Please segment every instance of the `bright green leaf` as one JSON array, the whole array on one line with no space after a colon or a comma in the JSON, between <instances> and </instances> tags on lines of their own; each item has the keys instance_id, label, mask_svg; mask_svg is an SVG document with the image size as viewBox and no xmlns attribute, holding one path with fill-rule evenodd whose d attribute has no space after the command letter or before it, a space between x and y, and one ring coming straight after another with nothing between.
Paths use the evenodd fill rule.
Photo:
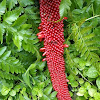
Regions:
<instances>
[{"instance_id":1,"label":"bright green leaf","mask_svg":"<svg viewBox=\"0 0 100 100\"><path fill-rule=\"evenodd\" d=\"M94 96L95 100L100 100L100 93L96 92L95 94L94 92Z\"/></svg>"},{"instance_id":2,"label":"bright green leaf","mask_svg":"<svg viewBox=\"0 0 100 100\"><path fill-rule=\"evenodd\" d=\"M7 48L8 47L4 47L0 48L0 56L4 53Z\"/></svg>"},{"instance_id":3,"label":"bright green leaf","mask_svg":"<svg viewBox=\"0 0 100 100\"><path fill-rule=\"evenodd\" d=\"M8 51L4 53L1 57L2 60L5 60L10 56L11 52L12 51Z\"/></svg>"},{"instance_id":4,"label":"bright green leaf","mask_svg":"<svg viewBox=\"0 0 100 100\"><path fill-rule=\"evenodd\" d=\"M52 86L50 85L44 89L44 93L47 95L49 95L50 94L52 90Z\"/></svg>"},{"instance_id":5,"label":"bright green leaf","mask_svg":"<svg viewBox=\"0 0 100 100\"><path fill-rule=\"evenodd\" d=\"M90 67L87 72L87 76L91 78L96 78L98 76L98 72L95 67Z\"/></svg>"},{"instance_id":6,"label":"bright green leaf","mask_svg":"<svg viewBox=\"0 0 100 100\"><path fill-rule=\"evenodd\" d=\"M11 90L10 93L11 96L15 96L16 95L16 91L15 90Z\"/></svg>"},{"instance_id":7,"label":"bright green leaf","mask_svg":"<svg viewBox=\"0 0 100 100\"><path fill-rule=\"evenodd\" d=\"M11 96L7 99L9 100L13 100L13 98Z\"/></svg>"},{"instance_id":8,"label":"bright green leaf","mask_svg":"<svg viewBox=\"0 0 100 100\"><path fill-rule=\"evenodd\" d=\"M67 10L70 10L71 2L70 0L61 0L60 7L60 15L62 19L64 17L67 16Z\"/></svg>"},{"instance_id":9,"label":"bright green leaf","mask_svg":"<svg viewBox=\"0 0 100 100\"><path fill-rule=\"evenodd\" d=\"M84 88L83 86L79 88L79 92L76 94L79 96L83 96L84 95L86 91L85 86Z\"/></svg>"},{"instance_id":10,"label":"bright green leaf","mask_svg":"<svg viewBox=\"0 0 100 100\"><path fill-rule=\"evenodd\" d=\"M97 91L96 89L92 88L91 87L88 91L89 94L92 98L94 95Z\"/></svg>"},{"instance_id":11,"label":"bright green leaf","mask_svg":"<svg viewBox=\"0 0 100 100\"><path fill-rule=\"evenodd\" d=\"M1 91L1 94L4 96L8 94L10 90L11 89L5 86L4 85Z\"/></svg>"},{"instance_id":12,"label":"bright green leaf","mask_svg":"<svg viewBox=\"0 0 100 100\"><path fill-rule=\"evenodd\" d=\"M100 89L100 76L98 79L97 77L96 83L99 89Z\"/></svg>"},{"instance_id":13,"label":"bright green leaf","mask_svg":"<svg viewBox=\"0 0 100 100\"><path fill-rule=\"evenodd\" d=\"M71 84L72 87L77 87L78 86L78 82L77 81L73 81Z\"/></svg>"},{"instance_id":14,"label":"bright green leaf","mask_svg":"<svg viewBox=\"0 0 100 100\"><path fill-rule=\"evenodd\" d=\"M81 84L85 83L84 82L84 81L81 77L79 80L80 85Z\"/></svg>"},{"instance_id":15,"label":"bright green leaf","mask_svg":"<svg viewBox=\"0 0 100 100\"><path fill-rule=\"evenodd\" d=\"M42 90L38 90L38 96L41 97L43 96L43 94Z\"/></svg>"},{"instance_id":16,"label":"bright green leaf","mask_svg":"<svg viewBox=\"0 0 100 100\"><path fill-rule=\"evenodd\" d=\"M2 14L5 13L6 7L6 0L3 0L0 4L0 15L4 15Z\"/></svg>"},{"instance_id":17,"label":"bright green leaf","mask_svg":"<svg viewBox=\"0 0 100 100\"><path fill-rule=\"evenodd\" d=\"M21 49L22 41L21 43L22 39L20 36L15 35L13 39L14 43L18 48L19 51Z\"/></svg>"},{"instance_id":18,"label":"bright green leaf","mask_svg":"<svg viewBox=\"0 0 100 100\"><path fill-rule=\"evenodd\" d=\"M27 18L27 16L25 14L23 15L16 20L12 26L18 28L23 24L26 22ZM25 29L25 28L24 27L24 29Z\"/></svg>"},{"instance_id":19,"label":"bright green leaf","mask_svg":"<svg viewBox=\"0 0 100 100\"><path fill-rule=\"evenodd\" d=\"M34 63L30 65L28 69L27 69L25 74L27 74L28 71L29 73L29 70L35 69L36 65L36 63Z\"/></svg>"},{"instance_id":20,"label":"bright green leaf","mask_svg":"<svg viewBox=\"0 0 100 100\"><path fill-rule=\"evenodd\" d=\"M91 88L91 84L89 82L85 82L85 84L84 85L87 90Z\"/></svg>"},{"instance_id":21,"label":"bright green leaf","mask_svg":"<svg viewBox=\"0 0 100 100\"><path fill-rule=\"evenodd\" d=\"M54 92L53 92L49 95L50 99L54 99L56 97L57 93L55 90Z\"/></svg>"},{"instance_id":22,"label":"bright green leaf","mask_svg":"<svg viewBox=\"0 0 100 100\"><path fill-rule=\"evenodd\" d=\"M21 13L22 9L20 8L17 9L12 11L8 11L4 16L3 21L9 23L7 24L12 24L12 22L16 20L19 16Z\"/></svg>"},{"instance_id":23,"label":"bright green leaf","mask_svg":"<svg viewBox=\"0 0 100 100\"><path fill-rule=\"evenodd\" d=\"M17 5L17 0L7 0L7 2L9 10L11 10L15 5L16 3Z\"/></svg>"}]
</instances>

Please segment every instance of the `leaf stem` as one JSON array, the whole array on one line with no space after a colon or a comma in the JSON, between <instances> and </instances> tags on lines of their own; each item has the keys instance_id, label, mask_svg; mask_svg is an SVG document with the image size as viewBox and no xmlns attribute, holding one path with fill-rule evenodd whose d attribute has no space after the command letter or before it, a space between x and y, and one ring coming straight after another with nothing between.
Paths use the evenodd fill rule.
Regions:
<instances>
[{"instance_id":1,"label":"leaf stem","mask_svg":"<svg viewBox=\"0 0 100 100\"><path fill-rule=\"evenodd\" d=\"M99 17L100 17L100 15L96 15L94 16L89 18L84 21L87 21L94 18Z\"/></svg>"}]
</instances>

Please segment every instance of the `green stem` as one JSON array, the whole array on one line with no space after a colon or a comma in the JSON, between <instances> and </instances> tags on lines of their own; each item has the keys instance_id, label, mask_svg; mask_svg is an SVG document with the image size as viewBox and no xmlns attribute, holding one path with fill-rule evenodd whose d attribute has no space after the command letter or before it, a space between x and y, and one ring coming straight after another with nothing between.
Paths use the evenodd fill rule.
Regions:
<instances>
[{"instance_id":1,"label":"green stem","mask_svg":"<svg viewBox=\"0 0 100 100\"><path fill-rule=\"evenodd\" d=\"M89 18L84 21L87 21L94 18L99 17L100 17L100 15L96 15L94 16Z\"/></svg>"}]
</instances>

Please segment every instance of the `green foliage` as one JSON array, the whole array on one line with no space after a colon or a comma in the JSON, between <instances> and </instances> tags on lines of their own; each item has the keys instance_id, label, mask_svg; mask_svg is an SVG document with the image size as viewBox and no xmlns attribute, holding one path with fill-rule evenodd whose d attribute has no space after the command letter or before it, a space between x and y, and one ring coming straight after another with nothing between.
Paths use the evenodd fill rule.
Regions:
<instances>
[{"instance_id":1,"label":"green foliage","mask_svg":"<svg viewBox=\"0 0 100 100\"><path fill-rule=\"evenodd\" d=\"M40 48L43 47L43 43L40 43L36 35L39 32L38 27L40 22L39 9L39 1L37 0L0 0L0 100L57 100L56 96L57 92L53 90L53 89L48 69L46 63L47 62L42 62L42 55L39 51ZM69 88L71 96L73 100L100 100L100 25L100 5L100 0L62 0L60 4L60 13L61 19L57 20L60 21L63 17L68 16L68 20L64 22L64 30L65 42L69 45L69 49L65 49L64 58L65 58L66 74L68 80Z\"/></svg>"},{"instance_id":2,"label":"green foliage","mask_svg":"<svg viewBox=\"0 0 100 100\"><path fill-rule=\"evenodd\" d=\"M68 21L69 24L67 28L65 29L68 29L68 35L69 35L65 42L69 44L69 48L65 50L66 57L65 61L67 70L66 69L67 74L69 71L69 77L68 75L69 83L72 87L71 91L73 100L99 100L99 95L100 91L99 86L100 68L100 52L99 54L100 48L99 42L100 40L99 36L100 28L99 30L100 20L100 12L98 12L99 7L98 4L99 1L90 0L86 1L80 0L70 0L74 2L72 2L70 10L67 15L71 18ZM95 10L96 6L97 8L97 13ZM64 35L66 36L66 32Z\"/></svg>"},{"instance_id":3,"label":"green foliage","mask_svg":"<svg viewBox=\"0 0 100 100\"><path fill-rule=\"evenodd\" d=\"M67 13L67 10L70 10L71 2L70 0L61 0L60 7L60 14L61 18L65 17Z\"/></svg>"}]
</instances>

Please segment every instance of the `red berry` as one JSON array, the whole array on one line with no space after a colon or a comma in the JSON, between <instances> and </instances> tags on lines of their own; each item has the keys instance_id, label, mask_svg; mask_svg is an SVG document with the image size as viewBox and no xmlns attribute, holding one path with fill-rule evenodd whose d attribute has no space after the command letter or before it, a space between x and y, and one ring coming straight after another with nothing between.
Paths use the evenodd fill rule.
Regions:
<instances>
[{"instance_id":1,"label":"red berry","mask_svg":"<svg viewBox=\"0 0 100 100\"><path fill-rule=\"evenodd\" d=\"M45 48L40 48L40 52L44 52L45 50Z\"/></svg>"},{"instance_id":2,"label":"red berry","mask_svg":"<svg viewBox=\"0 0 100 100\"><path fill-rule=\"evenodd\" d=\"M68 48L69 46L70 45L64 44L63 47Z\"/></svg>"},{"instance_id":3,"label":"red berry","mask_svg":"<svg viewBox=\"0 0 100 100\"><path fill-rule=\"evenodd\" d=\"M66 20L69 18L65 17L63 18Z\"/></svg>"}]
</instances>

